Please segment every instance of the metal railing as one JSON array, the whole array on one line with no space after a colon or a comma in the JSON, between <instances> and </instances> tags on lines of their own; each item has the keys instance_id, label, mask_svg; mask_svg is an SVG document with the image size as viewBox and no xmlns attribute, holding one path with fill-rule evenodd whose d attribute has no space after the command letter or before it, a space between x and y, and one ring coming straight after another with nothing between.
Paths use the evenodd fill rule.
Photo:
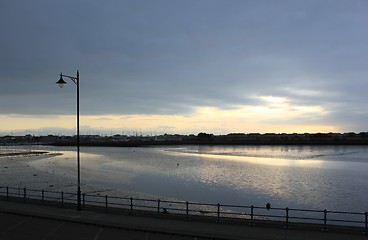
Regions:
<instances>
[{"instance_id":1,"label":"metal railing","mask_svg":"<svg viewBox=\"0 0 368 240\"><path fill-rule=\"evenodd\" d=\"M360 231L368 236L368 212L331 211L326 209L320 210L289 208L282 208L267 206L263 207L250 205L238 205L202 203L183 201L174 201L155 199L150 199L127 197L119 197L104 195L82 193L82 208L96 208L114 211L118 210L126 212L130 214L153 214L160 217L165 216L204 221L229 222L246 223L252 225L265 223L278 225L285 228L294 227L305 227L307 223L309 228L313 227L325 231L329 229L356 231ZM49 191L24 188L4 187L0 187L0 198L8 200L29 201L35 201L47 204L56 204L63 207L67 205L73 205L77 203L77 194L68 192L58 191Z\"/></svg>"}]
</instances>

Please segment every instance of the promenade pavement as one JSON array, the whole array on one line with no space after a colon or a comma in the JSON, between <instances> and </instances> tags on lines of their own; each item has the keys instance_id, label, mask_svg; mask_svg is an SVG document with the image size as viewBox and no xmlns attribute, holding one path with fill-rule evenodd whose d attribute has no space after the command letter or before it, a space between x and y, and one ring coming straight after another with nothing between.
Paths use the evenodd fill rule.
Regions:
<instances>
[{"instance_id":1,"label":"promenade pavement","mask_svg":"<svg viewBox=\"0 0 368 240\"><path fill-rule=\"evenodd\" d=\"M330 240L348 239L367 240L368 236L358 232L356 233L329 231L324 232L320 230L296 229L284 229L280 227L264 226L251 226L244 224L237 224L182 220L164 217L144 216L132 215L107 211L98 211L85 209L80 211L70 208L29 203L0 200L0 240L20 240L24 239L31 240L54 240L62 239L95 240L119 239L138 240L195 239L230 239L263 240L273 239L280 240Z\"/></svg>"}]
</instances>

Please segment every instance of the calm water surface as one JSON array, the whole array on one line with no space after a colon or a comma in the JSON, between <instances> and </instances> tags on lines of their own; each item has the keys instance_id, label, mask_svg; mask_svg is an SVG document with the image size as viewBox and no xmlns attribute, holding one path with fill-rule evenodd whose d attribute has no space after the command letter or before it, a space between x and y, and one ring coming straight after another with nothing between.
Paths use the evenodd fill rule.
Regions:
<instances>
[{"instance_id":1,"label":"calm water surface","mask_svg":"<svg viewBox=\"0 0 368 240\"><path fill-rule=\"evenodd\" d=\"M109 189L126 190L182 200L228 204L261 205L270 202L273 206L355 211L368 211L367 194L368 164L368 147L364 146L181 146L177 147L108 148L102 147L81 148L82 175L82 183ZM49 150L62 152L63 155L53 158L52 169L58 174L75 176L76 157L75 148L64 148L50 147ZM34 161L33 166L39 168L50 168L50 159Z\"/></svg>"}]
</instances>

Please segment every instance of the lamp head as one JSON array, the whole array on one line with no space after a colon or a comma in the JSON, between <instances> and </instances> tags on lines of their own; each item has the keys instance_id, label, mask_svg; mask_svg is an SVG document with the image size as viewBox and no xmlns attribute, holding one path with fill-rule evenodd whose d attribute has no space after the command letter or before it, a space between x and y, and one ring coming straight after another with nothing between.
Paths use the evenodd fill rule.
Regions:
<instances>
[{"instance_id":1,"label":"lamp head","mask_svg":"<svg viewBox=\"0 0 368 240\"><path fill-rule=\"evenodd\" d=\"M59 86L61 89L67 82L64 81L62 77L62 74L60 74L60 79L56 82Z\"/></svg>"}]
</instances>

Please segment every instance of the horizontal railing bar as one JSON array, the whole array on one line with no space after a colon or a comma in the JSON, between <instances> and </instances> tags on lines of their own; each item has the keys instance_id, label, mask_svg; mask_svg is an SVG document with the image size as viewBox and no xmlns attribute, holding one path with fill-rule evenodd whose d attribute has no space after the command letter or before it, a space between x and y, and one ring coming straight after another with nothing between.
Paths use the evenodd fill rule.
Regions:
<instances>
[{"instance_id":1,"label":"horizontal railing bar","mask_svg":"<svg viewBox=\"0 0 368 240\"><path fill-rule=\"evenodd\" d=\"M258 217L262 217L277 218L285 218L285 216L277 215L271 215L257 214L258 215L254 214L253 215L253 216Z\"/></svg>"},{"instance_id":2,"label":"horizontal railing bar","mask_svg":"<svg viewBox=\"0 0 368 240\"><path fill-rule=\"evenodd\" d=\"M153 202L157 202L157 199L150 199L138 198L134 198L135 201L142 201Z\"/></svg>"},{"instance_id":3,"label":"horizontal railing bar","mask_svg":"<svg viewBox=\"0 0 368 240\"><path fill-rule=\"evenodd\" d=\"M319 218L305 217L289 217L289 219L294 219L305 220L309 220L322 221L325 219L323 218Z\"/></svg>"},{"instance_id":4,"label":"horizontal railing bar","mask_svg":"<svg viewBox=\"0 0 368 240\"><path fill-rule=\"evenodd\" d=\"M239 208L251 208L251 206L243 205L233 205L225 204L221 204L222 207Z\"/></svg>"},{"instance_id":5,"label":"horizontal railing bar","mask_svg":"<svg viewBox=\"0 0 368 240\"><path fill-rule=\"evenodd\" d=\"M206 206L218 207L217 206L217 204L207 203L195 203L193 202L189 204L193 205Z\"/></svg>"},{"instance_id":6,"label":"horizontal railing bar","mask_svg":"<svg viewBox=\"0 0 368 240\"><path fill-rule=\"evenodd\" d=\"M360 215L364 216L365 215L364 213L356 212L339 211L328 211L328 213L335 214L343 214L356 215Z\"/></svg>"},{"instance_id":7,"label":"horizontal railing bar","mask_svg":"<svg viewBox=\"0 0 368 240\"><path fill-rule=\"evenodd\" d=\"M109 199L117 199L126 200L130 200L130 198L126 197L120 197L112 196L108 196ZM103 197L105 197L104 195Z\"/></svg>"},{"instance_id":8,"label":"horizontal railing bar","mask_svg":"<svg viewBox=\"0 0 368 240\"><path fill-rule=\"evenodd\" d=\"M180 204L184 205L187 203L185 202L179 201L175 201L163 200L159 200L163 203L167 203ZM191 203L189 202L188 202L189 204Z\"/></svg>"},{"instance_id":9,"label":"horizontal railing bar","mask_svg":"<svg viewBox=\"0 0 368 240\"><path fill-rule=\"evenodd\" d=\"M322 213L325 211L323 210L308 209L296 209L290 208L289 211L292 211L297 212L295 211L302 212L307 212L318 213Z\"/></svg>"},{"instance_id":10,"label":"horizontal railing bar","mask_svg":"<svg viewBox=\"0 0 368 240\"><path fill-rule=\"evenodd\" d=\"M354 223L364 223L364 221L353 220L349 220L335 219L328 219L329 222L339 222Z\"/></svg>"}]
</instances>

